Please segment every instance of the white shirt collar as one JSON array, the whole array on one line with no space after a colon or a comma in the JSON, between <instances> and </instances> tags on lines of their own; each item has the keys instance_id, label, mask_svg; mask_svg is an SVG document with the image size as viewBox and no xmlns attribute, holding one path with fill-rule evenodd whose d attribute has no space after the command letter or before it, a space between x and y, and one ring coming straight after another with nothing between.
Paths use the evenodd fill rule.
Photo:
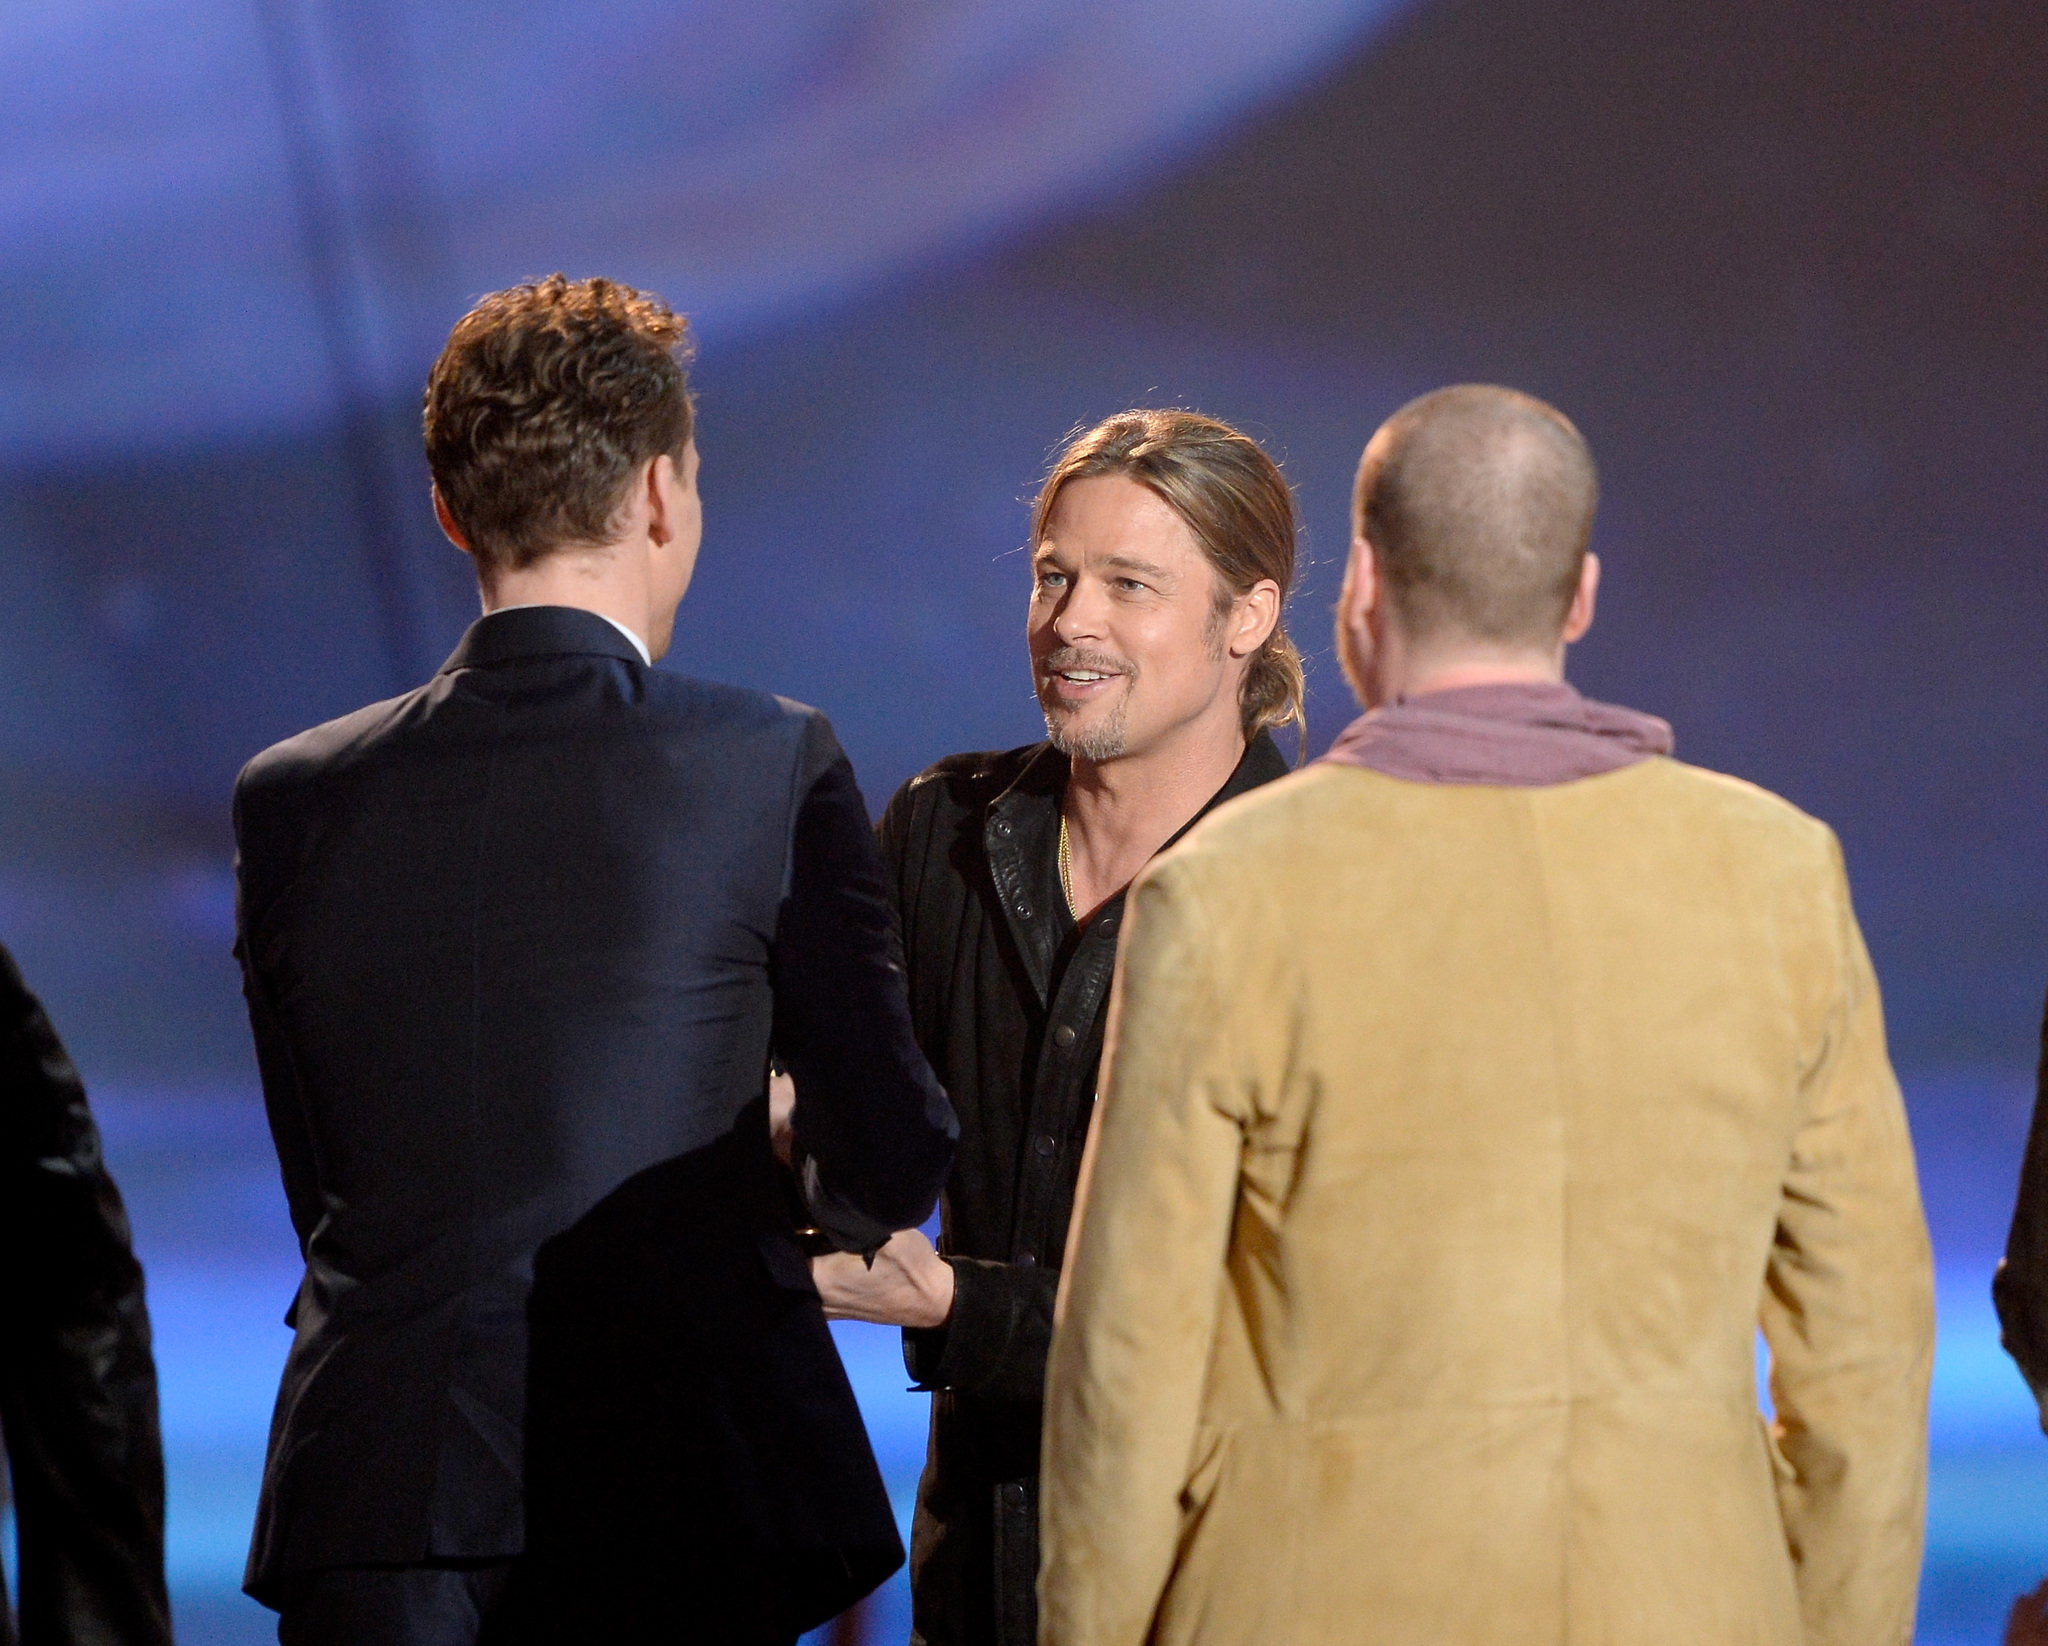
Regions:
<instances>
[{"instance_id":1,"label":"white shirt collar","mask_svg":"<svg viewBox=\"0 0 2048 1646\"><path fill-rule=\"evenodd\" d=\"M591 615L598 616L608 623L630 642L645 665L651 667L653 661L648 647L639 635L626 625L604 613L584 608L564 608L590 611ZM524 603L493 608L487 615L503 612L528 609L541 609L545 603Z\"/></svg>"}]
</instances>

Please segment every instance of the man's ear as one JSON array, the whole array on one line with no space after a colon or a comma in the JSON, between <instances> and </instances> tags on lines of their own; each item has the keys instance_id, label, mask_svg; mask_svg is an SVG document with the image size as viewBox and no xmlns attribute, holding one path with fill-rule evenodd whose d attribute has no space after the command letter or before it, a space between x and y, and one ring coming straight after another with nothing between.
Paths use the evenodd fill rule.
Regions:
<instances>
[{"instance_id":1,"label":"man's ear","mask_svg":"<svg viewBox=\"0 0 2048 1646\"><path fill-rule=\"evenodd\" d=\"M1257 651L1273 632L1279 621L1281 598L1277 581L1265 579L1258 582L1237 601L1229 649L1234 655L1245 656Z\"/></svg>"},{"instance_id":2,"label":"man's ear","mask_svg":"<svg viewBox=\"0 0 2048 1646\"><path fill-rule=\"evenodd\" d=\"M1354 633L1369 634L1371 616L1380 606L1383 590L1378 576L1375 556L1369 541L1360 535L1353 538L1338 605L1338 620L1344 628Z\"/></svg>"},{"instance_id":3,"label":"man's ear","mask_svg":"<svg viewBox=\"0 0 2048 1646\"><path fill-rule=\"evenodd\" d=\"M671 517L669 499L672 491L680 488L674 459L665 453L651 459L639 473L633 497L646 511L648 538L658 546L664 546L676 536L677 524Z\"/></svg>"},{"instance_id":4,"label":"man's ear","mask_svg":"<svg viewBox=\"0 0 2048 1646\"><path fill-rule=\"evenodd\" d=\"M431 487L434 514L441 529L454 546L474 558L474 552L466 539L465 535L449 509L436 484Z\"/></svg>"},{"instance_id":5,"label":"man's ear","mask_svg":"<svg viewBox=\"0 0 2048 1646\"><path fill-rule=\"evenodd\" d=\"M1575 643L1590 629L1594 621L1601 567L1597 555L1587 552L1583 558L1577 586L1568 610L1561 640L1566 646Z\"/></svg>"}]
</instances>

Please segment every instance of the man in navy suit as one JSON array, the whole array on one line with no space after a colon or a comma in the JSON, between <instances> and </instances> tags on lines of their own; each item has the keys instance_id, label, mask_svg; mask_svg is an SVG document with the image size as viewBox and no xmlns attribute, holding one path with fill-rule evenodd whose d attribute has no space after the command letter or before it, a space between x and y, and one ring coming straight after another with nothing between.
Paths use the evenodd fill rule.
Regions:
<instances>
[{"instance_id":1,"label":"man in navy suit","mask_svg":"<svg viewBox=\"0 0 2048 1646\"><path fill-rule=\"evenodd\" d=\"M241 960L269 1115L306 1268L275 1417L246 1586L280 1613L285 1646L550 1641L787 1642L864 1594L902 1562L892 1514L795 1233L800 1220L840 1250L867 1251L929 1214L953 1151L954 1115L915 1043L891 942L888 895L853 773L821 714L770 696L658 671L702 534L681 317L629 287L555 277L487 297L455 329L428 383L425 424L439 520L476 564L486 613L427 685L288 740L251 761L236 788ZM794 1184L772 1152L766 1088L771 1051L797 1078Z\"/></svg>"}]
</instances>

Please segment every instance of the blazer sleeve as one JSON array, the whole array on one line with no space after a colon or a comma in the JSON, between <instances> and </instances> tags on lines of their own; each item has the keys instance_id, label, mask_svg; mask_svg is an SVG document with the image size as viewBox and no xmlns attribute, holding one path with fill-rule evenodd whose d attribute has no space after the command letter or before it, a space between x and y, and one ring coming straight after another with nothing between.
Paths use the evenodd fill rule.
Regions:
<instances>
[{"instance_id":1,"label":"blazer sleeve","mask_svg":"<svg viewBox=\"0 0 2048 1646\"><path fill-rule=\"evenodd\" d=\"M321 1207L314 1149L306 1120L296 1067L254 952L253 932L268 898L263 885L275 877L275 866L265 860L277 854L278 842L251 819L245 794L248 772L236 790L233 819L237 843L235 957L239 963L268 1122L277 1154L290 1216L303 1257L317 1224ZM285 1318L292 1325L296 1303Z\"/></svg>"},{"instance_id":2,"label":"blazer sleeve","mask_svg":"<svg viewBox=\"0 0 2048 1646\"><path fill-rule=\"evenodd\" d=\"M893 916L890 928L891 957L909 980L908 958L924 860L931 826L929 816L918 819L917 786L915 779L899 788L873 830Z\"/></svg>"},{"instance_id":3,"label":"blazer sleeve","mask_svg":"<svg viewBox=\"0 0 2048 1646\"><path fill-rule=\"evenodd\" d=\"M882 863L855 776L822 715L806 718L783 903L774 942L775 1040L797 1088L793 1124L803 1152L803 1187L817 1224L846 1250L873 1250L896 1230L922 1224L936 1204L958 1134L954 1113L915 1040Z\"/></svg>"},{"instance_id":4,"label":"blazer sleeve","mask_svg":"<svg viewBox=\"0 0 2048 1646\"><path fill-rule=\"evenodd\" d=\"M1112 992L1103 1082L1084 1157L1048 1369L1042 1458L1040 1610L1042 1646L1140 1646L1148 1639L1182 1531L1181 1493L1187 1482L1236 1198L1248 1109L1231 1065L1232 1032L1216 969L1216 947L1179 863L1167 858L1142 875L1131 894Z\"/></svg>"},{"instance_id":5,"label":"blazer sleeve","mask_svg":"<svg viewBox=\"0 0 2048 1646\"><path fill-rule=\"evenodd\" d=\"M156 1380L141 1268L133 1255L125 1210L101 1156L100 1140L78 1075L42 1008L4 950L0 950L0 1247L0 1419L16 1485L24 1640L100 1640L168 1646L171 1638L163 1569L164 1488Z\"/></svg>"},{"instance_id":6,"label":"blazer sleeve","mask_svg":"<svg viewBox=\"0 0 2048 1646\"><path fill-rule=\"evenodd\" d=\"M1927 1402L1934 1343L1932 1262L1903 1102L1888 1060L1876 979L1853 914L1839 848L1830 835L1828 869L1834 987L1815 1056L1806 1074L1802 1123L1793 1141L1761 1306L1761 1321L1771 1352L1780 1505L1809 1642L1816 1646L1905 1646L1911 1641L1923 1542L1927 1460Z\"/></svg>"},{"instance_id":7,"label":"blazer sleeve","mask_svg":"<svg viewBox=\"0 0 2048 1646\"><path fill-rule=\"evenodd\" d=\"M2044 1013L2037 1093L2005 1255L1994 1277L1993 1290L2004 1346L2017 1364L2041 1408L2044 1429L2048 1429L2048 1009Z\"/></svg>"}]
</instances>

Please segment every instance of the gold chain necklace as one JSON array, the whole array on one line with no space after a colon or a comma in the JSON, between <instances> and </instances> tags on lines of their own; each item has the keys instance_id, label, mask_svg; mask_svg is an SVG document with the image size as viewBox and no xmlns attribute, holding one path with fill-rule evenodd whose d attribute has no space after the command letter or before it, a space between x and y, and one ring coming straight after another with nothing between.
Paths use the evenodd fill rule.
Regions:
<instances>
[{"instance_id":1,"label":"gold chain necklace","mask_svg":"<svg viewBox=\"0 0 2048 1646\"><path fill-rule=\"evenodd\" d=\"M1058 866L1063 895L1071 917L1078 920L1078 916L1071 876L1069 840L1067 822L1062 810L1058 840Z\"/></svg>"}]
</instances>

